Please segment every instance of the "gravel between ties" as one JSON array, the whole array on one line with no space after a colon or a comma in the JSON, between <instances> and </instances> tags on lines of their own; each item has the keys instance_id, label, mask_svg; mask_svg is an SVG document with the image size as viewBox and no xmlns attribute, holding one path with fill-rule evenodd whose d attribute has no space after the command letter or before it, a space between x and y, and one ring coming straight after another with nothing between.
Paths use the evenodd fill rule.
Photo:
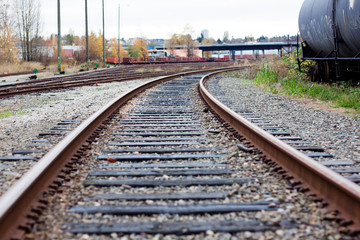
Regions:
<instances>
[{"instance_id":1,"label":"gravel between ties","mask_svg":"<svg viewBox=\"0 0 360 240\"><path fill-rule=\"evenodd\" d=\"M47 130L62 120L75 117L80 122L88 117L110 100L146 80L139 80L125 83L114 83L63 91L52 92L38 95L32 94L2 101L0 106L1 110L11 106L12 109L22 109L25 114L12 116L8 118L0 119L1 129L0 138L3 143L0 150L2 155L9 154L12 150L20 148L27 144L29 140L36 138L39 133ZM298 230L284 232L280 229L277 233L268 232L256 234L248 232L239 234L234 236L210 233L199 234L194 239L216 239L220 237L224 239L240 238L259 239L316 239L327 236L333 239L339 239L342 235L338 233L341 228L334 222L323 221L324 217L332 214L324 209L318 208L316 203L312 202L308 206L309 201L303 198L302 194L294 190L281 187L286 184L285 180L268 173L274 180L268 183L253 183L240 188L233 186L238 193L232 197L237 198L247 197L254 200L257 196L261 199L263 191L281 201L293 201L297 203L290 206L283 212L276 212L274 216L260 212L253 217L267 221L272 221L281 216L290 216L301 224ZM82 183L87 177L87 173L79 173L75 178L82 181L73 185L64 193L51 199L50 202L55 204L48 211L53 214L44 216L42 220L49 225L42 228L45 232L30 236L52 239L62 236L68 239L102 239L101 235L97 237L87 235L73 236L61 231L61 225L57 216L64 215L68 208L76 203L79 199L78 193L84 189ZM268 168L259 162L254 162L245 154L245 160L240 160L240 154L232 155L237 141L231 140L234 147L225 149L229 152L228 162L236 169L242 169L251 176L255 176L259 174L263 176L268 172ZM107 238L120 239L140 239L153 238L176 239L176 236L155 236L151 235L135 236L124 236L113 234ZM211 116L206 114L204 129L223 129ZM230 141L226 139L227 132L216 136L224 146ZM23 163L13 163L12 169L6 169L5 172L10 172ZM192 239L193 236L184 236L177 239ZM226 217L245 217L243 216L230 214ZM86 170L89 166L83 166L78 168ZM86 162L91 163L92 154ZM202 112L203 107L199 107L198 112ZM237 93L236 98L240 98L241 94ZM61 211L54 214L53 210ZM236 166L241 161L242 166ZM91 192L91 188L86 190ZM273 186L277 183L278 187Z\"/></svg>"},{"instance_id":2,"label":"gravel between ties","mask_svg":"<svg viewBox=\"0 0 360 240\"><path fill-rule=\"evenodd\" d=\"M262 91L260 88L238 78L223 77L218 77L219 86L226 94L237 106L251 111L266 119L270 119L272 122L288 129L294 134L309 140L322 147L329 153L335 156L334 160L351 160L360 164L360 119L357 119L332 113L328 111L310 108L302 102L283 96L275 95Z\"/></svg>"},{"instance_id":3,"label":"gravel between ties","mask_svg":"<svg viewBox=\"0 0 360 240\"><path fill-rule=\"evenodd\" d=\"M71 185L64 187L62 194L49 198L50 205L41 218L40 222L45 223L36 226L37 231L34 236L35 238L50 239L56 238L67 239L172 239L319 239L323 238L338 239L345 237L341 232L347 230L336 223L332 212L320 207L321 203L312 202L313 197L308 197L287 185L287 181L272 171L274 168L253 159L258 153L249 154L239 151L237 146L240 142L236 139L218 122L209 111L204 112L205 107L198 99L193 106L201 122L202 126L207 134L211 130L219 131L208 139L209 143L220 148L221 152L229 154L225 159L219 159L220 163L228 163L235 172L245 177L261 178L262 180L247 183L241 186L237 184L228 187L222 186L213 188L213 191L218 190L229 192L226 202L239 201L250 201L273 200L281 202L282 210L271 212L243 213L232 213L221 215L197 215L193 216L167 215L163 214L147 216L142 215L128 216L115 216L104 214L87 214L83 216L73 213L68 214L68 209L75 205L85 205L84 198L97 194L103 191L117 193L141 193L189 191L209 191L208 187L194 186L189 189L182 187L163 188L159 187L154 189L144 188L136 188L128 186L114 187L103 190L97 187L85 187L82 182L89 178L88 172L99 163L96 157L107 144L108 139L104 138L93 143L93 149L88 151L82 159L82 164L77 165L79 172L74 176L74 180ZM145 221L160 221L158 222L196 220L201 221L230 219L242 221L249 219L256 219L261 221L274 223L284 218L293 220L300 225L296 229L271 231L253 233L249 232L241 232L236 234L207 232L194 235L181 236L169 235L133 234L125 235L114 233L110 235L71 234L63 231L64 222L80 221L86 223L101 221L101 223L122 222L131 222L135 224ZM146 201L142 202L122 201L109 202L105 200L93 200L92 204L96 206L103 204L143 204L147 205L160 204L158 205L173 203L180 206L187 201ZM136 102L135 98L131 103L120 110L120 114L112 120L113 125L119 127L119 121ZM114 126L103 132L101 136L112 136Z\"/></svg>"}]
</instances>

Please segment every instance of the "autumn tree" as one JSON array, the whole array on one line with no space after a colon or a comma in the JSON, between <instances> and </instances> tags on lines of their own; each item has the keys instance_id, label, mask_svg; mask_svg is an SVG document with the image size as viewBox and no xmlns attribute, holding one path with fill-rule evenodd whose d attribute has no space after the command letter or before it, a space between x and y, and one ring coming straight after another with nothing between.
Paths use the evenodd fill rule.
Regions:
<instances>
[{"instance_id":1,"label":"autumn tree","mask_svg":"<svg viewBox=\"0 0 360 240\"><path fill-rule=\"evenodd\" d=\"M98 61L99 62L103 60L103 48L102 39L102 35L100 32L97 36L95 32L91 32L88 39L89 39L89 59L94 61ZM86 40L85 36L80 36L82 37L76 36L71 37L72 40L74 45L81 46L81 50L77 52L74 53L74 59L80 62L85 62L86 60Z\"/></svg>"},{"instance_id":2,"label":"autumn tree","mask_svg":"<svg viewBox=\"0 0 360 240\"><path fill-rule=\"evenodd\" d=\"M7 0L0 0L0 61L3 62L12 63L16 62L17 58L16 38L14 33L12 20L9 14L9 10L10 6Z\"/></svg>"},{"instance_id":3,"label":"autumn tree","mask_svg":"<svg viewBox=\"0 0 360 240\"><path fill-rule=\"evenodd\" d=\"M21 44L23 59L29 61L38 60L39 55L40 51L40 47L39 45L41 41L40 34L40 4L39 0L15 0L14 4L15 12L17 20L16 22L18 34Z\"/></svg>"},{"instance_id":4,"label":"autumn tree","mask_svg":"<svg viewBox=\"0 0 360 240\"><path fill-rule=\"evenodd\" d=\"M191 35L189 34L185 34L187 35L181 35L181 39L180 37L181 44L185 47L187 53L187 57L193 57L194 55L194 49L196 45L194 40L193 40Z\"/></svg>"},{"instance_id":5,"label":"autumn tree","mask_svg":"<svg viewBox=\"0 0 360 240\"><path fill-rule=\"evenodd\" d=\"M103 56L102 53L102 35L100 34L97 36L95 32L91 32L88 39L90 41L88 42L89 48L89 59L91 60L98 61L102 61ZM78 52L74 54L74 57L77 61L84 62L86 61L86 40L85 36L78 37L74 36L74 44L77 45L81 46L81 50Z\"/></svg>"},{"instance_id":6,"label":"autumn tree","mask_svg":"<svg viewBox=\"0 0 360 240\"><path fill-rule=\"evenodd\" d=\"M254 42L255 40L255 38L251 35L245 37L245 42Z\"/></svg>"},{"instance_id":7,"label":"autumn tree","mask_svg":"<svg viewBox=\"0 0 360 240\"><path fill-rule=\"evenodd\" d=\"M107 56L112 57L118 57L118 40L115 38L111 38L107 45L108 46L107 55ZM121 59L125 57L129 57L129 54L123 47L121 43L120 48L120 57Z\"/></svg>"},{"instance_id":8,"label":"autumn tree","mask_svg":"<svg viewBox=\"0 0 360 240\"><path fill-rule=\"evenodd\" d=\"M131 57L148 57L149 55L147 49L147 44L145 39L143 38L137 38L134 42L128 49L128 51Z\"/></svg>"},{"instance_id":9,"label":"autumn tree","mask_svg":"<svg viewBox=\"0 0 360 240\"><path fill-rule=\"evenodd\" d=\"M193 33L194 35L194 31L193 29L190 25L186 25L184 28L184 30L180 38L181 42L182 45L185 46L186 51L187 53L187 57L193 57L194 55L194 50L196 46L196 44L192 37Z\"/></svg>"},{"instance_id":10,"label":"autumn tree","mask_svg":"<svg viewBox=\"0 0 360 240\"><path fill-rule=\"evenodd\" d=\"M174 56L175 55L174 50L175 52L176 46L177 46L181 44L180 37L178 34L172 34L171 38L166 41L166 48L169 49L170 53L170 56Z\"/></svg>"},{"instance_id":11,"label":"autumn tree","mask_svg":"<svg viewBox=\"0 0 360 240\"><path fill-rule=\"evenodd\" d=\"M170 56L174 56L174 54L176 47L183 47L186 52L187 57L191 57L194 56L194 50L197 46L195 41L193 40L192 35L193 33L194 35L194 31L190 25L185 25L184 30L181 34L173 34L169 40L167 42L167 47L170 51Z\"/></svg>"},{"instance_id":12,"label":"autumn tree","mask_svg":"<svg viewBox=\"0 0 360 240\"><path fill-rule=\"evenodd\" d=\"M181 46L186 50L187 57L191 57L194 56L194 50L197 46L195 41L193 39L192 34L194 34L194 32L191 26L190 25L186 25L183 32L180 34L173 34L171 38L166 42L167 46L167 47L170 51L170 56L174 56L174 54L176 47Z\"/></svg>"},{"instance_id":13,"label":"autumn tree","mask_svg":"<svg viewBox=\"0 0 360 240\"><path fill-rule=\"evenodd\" d=\"M102 61L103 57L102 52L102 34L99 34L97 37L96 34L93 32L92 31L89 37L89 56L90 60Z\"/></svg>"}]
</instances>

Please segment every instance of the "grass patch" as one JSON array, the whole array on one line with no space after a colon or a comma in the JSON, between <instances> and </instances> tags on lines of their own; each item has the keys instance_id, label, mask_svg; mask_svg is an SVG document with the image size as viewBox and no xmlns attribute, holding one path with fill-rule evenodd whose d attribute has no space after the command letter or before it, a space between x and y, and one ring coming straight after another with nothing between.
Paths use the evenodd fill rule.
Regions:
<instances>
[{"instance_id":1,"label":"grass patch","mask_svg":"<svg viewBox=\"0 0 360 240\"><path fill-rule=\"evenodd\" d=\"M308 97L334 103L334 107L341 107L353 109L358 113L360 113L360 88L352 86L344 82L330 84L312 83L305 74L297 71L297 64L294 56L291 55L280 59L265 60L257 65L249 76L253 76L253 82L257 85L272 93L298 97Z\"/></svg>"},{"instance_id":2,"label":"grass patch","mask_svg":"<svg viewBox=\"0 0 360 240\"><path fill-rule=\"evenodd\" d=\"M37 62L17 62L12 64L8 63L1 63L0 66L0 73L2 74L6 72L7 73L11 73L28 72L32 72L34 68L41 69L43 68L43 65L41 63Z\"/></svg>"},{"instance_id":3,"label":"grass patch","mask_svg":"<svg viewBox=\"0 0 360 240\"><path fill-rule=\"evenodd\" d=\"M162 68L158 67L153 70L155 72L162 72L164 70Z\"/></svg>"},{"instance_id":4,"label":"grass patch","mask_svg":"<svg viewBox=\"0 0 360 240\"><path fill-rule=\"evenodd\" d=\"M230 72L227 72L223 73L226 77L233 78L241 78L246 79L247 77L246 73L243 71L234 71Z\"/></svg>"},{"instance_id":5,"label":"grass patch","mask_svg":"<svg viewBox=\"0 0 360 240\"><path fill-rule=\"evenodd\" d=\"M0 74L9 73L31 72L36 68L36 69L41 70L45 67L44 66L43 64L39 62L29 62L23 61L21 62L17 62L12 64L6 63L0 63ZM82 64L75 61L71 61L70 60L66 61L63 61L61 65L65 67L65 71L67 74L72 73L77 73L81 67L81 65L82 65L86 66L86 62ZM52 74L53 73L58 73L58 67L57 63L51 63L46 66L46 71ZM96 62L91 62L89 67L93 68L94 67Z\"/></svg>"},{"instance_id":6,"label":"grass patch","mask_svg":"<svg viewBox=\"0 0 360 240\"><path fill-rule=\"evenodd\" d=\"M17 111L10 110L0 111L0 118L6 118L12 116L20 116L25 115L25 112L21 109L19 110L15 110Z\"/></svg>"},{"instance_id":7,"label":"grass patch","mask_svg":"<svg viewBox=\"0 0 360 240\"><path fill-rule=\"evenodd\" d=\"M144 73L148 71L144 68L137 68L139 69L135 69L134 72L137 73Z\"/></svg>"}]
</instances>

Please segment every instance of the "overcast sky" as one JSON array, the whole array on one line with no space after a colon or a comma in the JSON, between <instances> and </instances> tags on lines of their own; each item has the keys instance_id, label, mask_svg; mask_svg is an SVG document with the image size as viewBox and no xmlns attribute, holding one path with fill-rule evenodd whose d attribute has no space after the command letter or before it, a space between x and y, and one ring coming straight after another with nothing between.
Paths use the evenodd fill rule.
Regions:
<instances>
[{"instance_id":1,"label":"overcast sky","mask_svg":"<svg viewBox=\"0 0 360 240\"><path fill-rule=\"evenodd\" d=\"M208 29L210 37L223 39L224 31L229 31L230 38L237 38L252 35L257 38L262 35L268 36L295 35L298 31L297 20L301 5L304 0L201 0L183 0L179 1L163 0L105 0L105 38L117 37L118 13L118 7L120 3L120 30L121 38L144 37L149 39L156 38L168 38L174 33L181 33L188 23L194 31L193 37L199 37L202 29ZM83 35L85 31L85 0L61 0L61 27L62 35L67 34L71 28L77 35ZM43 23L43 34L47 36L53 33L57 33L57 0L41 0L41 15ZM97 32L102 31L102 0L88 0L89 31Z\"/></svg>"}]
</instances>

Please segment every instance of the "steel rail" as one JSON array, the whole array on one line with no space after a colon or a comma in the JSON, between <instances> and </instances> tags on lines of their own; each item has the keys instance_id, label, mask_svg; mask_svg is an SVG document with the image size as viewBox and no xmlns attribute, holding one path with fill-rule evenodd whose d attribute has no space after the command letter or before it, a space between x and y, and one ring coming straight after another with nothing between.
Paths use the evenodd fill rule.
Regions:
<instances>
[{"instance_id":1,"label":"steel rail","mask_svg":"<svg viewBox=\"0 0 360 240\"><path fill-rule=\"evenodd\" d=\"M160 77L150 82L135 88L126 94L113 100L99 110L69 134L43 157L22 177L0 198L0 240L21 236L24 232L17 227L21 225L25 225L30 221L27 218L28 213L37 206L42 194L57 177L60 172L87 140L102 123L122 105L130 99L146 89L165 81L187 75L219 70L220 69L205 69L207 70L193 71L171 75L164 77ZM239 69L239 67L223 68L222 69L232 70Z\"/></svg>"},{"instance_id":2,"label":"steel rail","mask_svg":"<svg viewBox=\"0 0 360 240\"><path fill-rule=\"evenodd\" d=\"M24 94L34 93L36 92L47 91L63 89L77 87L88 86L93 85L98 83L99 84L113 82L119 82L145 78L158 77L164 75L160 73L159 74L153 73L148 73L146 76L142 74L133 74L136 76L130 76L130 75L115 77L111 77L107 79L106 78L88 79L80 79L75 81L69 82L71 81L63 82L49 83L42 85L36 85L24 86L18 89L8 89L8 91L0 91L0 99L12 96Z\"/></svg>"},{"instance_id":3,"label":"steel rail","mask_svg":"<svg viewBox=\"0 0 360 240\"><path fill-rule=\"evenodd\" d=\"M83 79L99 77L106 75L113 75L124 74L124 69L127 73L131 72L135 73L139 69L139 66L129 65L125 67L107 68L96 70L87 71L69 74L65 75L61 75L32 80L28 80L24 82L20 82L5 84L0 84L0 90L4 88L9 87L24 86L33 84L53 82L72 81L73 78L79 79ZM155 66L150 66L150 64L147 68L143 68L148 71L143 74L149 73L155 69L160 67L165 69L165 71L173 69L175 67L188 67L188 65L180 64L162 64L161 66L157 65ZM195 64L191 65L199 69L205 66L210 68L214 65ZM189 71L196 70L195 68L187 70ZM171 71L168 75L172 74Z\"/></svg>"},{"instance_id":4,"label":"steel rail","mask_svg":"<svg viewBox=\"0 0 360 240\"><path fill-rule=\"evenodd\" d=\"M17 95L26 94L42 91L48 91L57 89L61 89L84 86L92 85L98 83L102 83L120 81L124 81L143 78L156 77L173 74L175 69L172 69L166 74L162 72L152 72L152 68L147 69L147 71L143 73L124 73L119 69L114 68L112 69L104 69L94 72L76 74L60 77L55 77L35 80L23 82L4 85L0 85L0 99ZM187 71L192 71L197 69L190 69ZM132 68L132 71L136 70L136 68Z\"/></svg>"},{"instance_id":5,"label":"steel rail","mask_svg":"<svg viewBox=\"0 0 360 240\"><path fill-rule=\"evenodd\" d=\"M204 83L217 72L214 72L202 78L199 85L199 90L203 98L210 107L225 121L241 135L243 136L264 153L266 157L278 163L294 178L301 181L304 187L309 189L314 193L321 197L328 203L330 208L335 209L340 211L340 216L346 219L350 219L354 223L348 227L355 231L360 231L360 186L342 176L312 159L258 127L236 113L212 96L205 88Z\"/></svg>"}]
</instances>

